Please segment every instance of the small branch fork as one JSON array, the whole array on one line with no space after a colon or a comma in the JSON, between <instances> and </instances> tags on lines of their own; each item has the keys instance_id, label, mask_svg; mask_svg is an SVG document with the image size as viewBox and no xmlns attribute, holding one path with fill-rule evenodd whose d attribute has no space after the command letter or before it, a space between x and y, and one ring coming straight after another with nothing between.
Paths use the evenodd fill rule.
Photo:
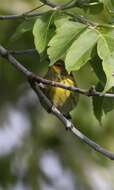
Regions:
<instances>
[{"instance_id":1,"label":"small branch fork","mask_svg":"<svg viewBox=\"0 0 114 190\"><path fill-rule=\"evenodd\" d=\"M72 86L68 86L61 83L59 83L52 81L47 80L36 75L27 69L18 61L12 55L9 51L2 46L0 44L0 56L8 60L10 64L23 74L28 81L31 87L34 91L40 100L43 99L44 104L46 105L48 110L49 110L64 124L65 128L72 132L73 134L83 142L89 145L91 148L100 153L106 157L112 160L114 160L114 153L109 152L98 144L97 144L86 136L75 127L73 123L64 116L50 101L45 95L40 88L39 89L38 83L42 83L47 85L51 85L51 86L63 88L67 90L71 90L89 96L95 96L93 95L99 96L114 97L114 94L102 94L93 90L88 90L90 91L85 90Z\"/></svg>"},{"instance_id":2,"label":"small branch fork","mask_svg":"<svg viewBox=\"0 0 114 190\"><path fill-rule=\"evenodd\" d=\"M79 8L85 7L92 6L96 4L101 4L100 2L88 3L82 3L82 0L81 2L76 0L71 0L70 2L60 5L53 3L49 0L40 0L41 3L43 3L39 6L31 10L21 14L11 15L0 15L0 20L8 20L12 19L10 20L21 19L28 19L33 17L40 16L46 13L47 12L40 12L42 13L35 12L33 11L37 10L46 5L53 9L54 10L64 10L76 7L81 7Z\"/></svg>"}]
</instances>

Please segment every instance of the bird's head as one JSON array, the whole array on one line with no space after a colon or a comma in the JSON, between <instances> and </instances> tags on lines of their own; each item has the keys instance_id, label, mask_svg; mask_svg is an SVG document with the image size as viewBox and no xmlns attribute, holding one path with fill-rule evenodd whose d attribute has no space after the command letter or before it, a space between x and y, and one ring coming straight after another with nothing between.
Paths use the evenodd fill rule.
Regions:
<instances>
[{"instance_id":1,"label":"bird's head","mask_svg":"<svg viewBox=\"0 0 114 190\"><path fill-rule=\"evenodd\" d=\"M68 74L65 68L65 66L64 61L60 60L56 62L52 67L53 71L57 74L64 76L64 75Z\"/></svg>"}]
</instances>

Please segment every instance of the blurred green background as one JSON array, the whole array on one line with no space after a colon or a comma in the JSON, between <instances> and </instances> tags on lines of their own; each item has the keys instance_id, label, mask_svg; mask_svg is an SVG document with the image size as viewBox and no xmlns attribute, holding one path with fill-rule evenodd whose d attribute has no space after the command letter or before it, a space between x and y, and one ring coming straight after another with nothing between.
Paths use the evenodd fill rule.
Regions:
<instances>
[{"instance_id":1,"label":"blurred green background","mask_svg":"<svg viewBox=\"0 0 114 190\"><path fill-rule=\"evenodd\" d=\"M19 73L6 61L0 57L0 190L65 190L97 190L95 189L104 190L114 190L114 161L111 161L92 150L86 145L82 143L74 136L65 130L63 125L54 116L47 113L41 106L36 96L27 83L24 77ZM103 116L101 125L100 125L94 116L91 99L80 95L80 99L78 105L75 110L72 111L72 116L74 124L86 135L104 147L111 151L114 151L114 111L110 112L106 115ZM10 38L16 30L16 26L23 21L20 19L18 20L0 20L0 43L9 49L14 50L19 50L23 49L34 48L33 37L31 32L28 32L15 42L10 42ZM5 0L0 2L0 15L11 14L19 14L29 10L35 7L39 4L38 0ZM47 68L46 64L40 63L38 53L33 53L25 56L17 55L16 57L21 63L34 72L42 76L45 72ZM92 71L90 65L88 64L76 74L78 85L83 88L87 88L96 83L96 76ZM42 8L40 11L44 10L46 8Z\"/></svg>"}]
</instances>

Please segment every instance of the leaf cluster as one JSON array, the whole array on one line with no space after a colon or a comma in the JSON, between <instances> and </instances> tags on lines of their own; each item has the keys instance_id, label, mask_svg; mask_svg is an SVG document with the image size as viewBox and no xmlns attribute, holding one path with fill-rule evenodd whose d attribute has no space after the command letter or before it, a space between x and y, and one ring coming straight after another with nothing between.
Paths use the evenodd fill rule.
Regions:
<instances>
[{"instance_id":1,"label":"leaf cluster","mask_svg":"<svg viewBox=\"0 0 114 190\"><path fill-rule=\"evenodd\" d=\"M48 57L50 66L60 59L64 60L66 69L68 73L73 72L77 72L85 66L85 65L90 64L92 69L89 71L95 73L97 77L97 83L95 88L103 93L108 91L113 92L114 80L114 75L113 77L114 69L114 23L114 4L112 0L86 0L80 1L76 0L76 6L66 9L51 9L47 11L42 15L28 21L24 21L21 25L18 26L17 31L12 38L16 39L19 35L31 30L33 34L34 40L34 44L36 49L40 55L40 57ZM113 99L111 99L100 97L93 97L93 107L94 113L97 119L101 121L102 114L111 111L114 107Z\"/></svg>"}]
</instances>

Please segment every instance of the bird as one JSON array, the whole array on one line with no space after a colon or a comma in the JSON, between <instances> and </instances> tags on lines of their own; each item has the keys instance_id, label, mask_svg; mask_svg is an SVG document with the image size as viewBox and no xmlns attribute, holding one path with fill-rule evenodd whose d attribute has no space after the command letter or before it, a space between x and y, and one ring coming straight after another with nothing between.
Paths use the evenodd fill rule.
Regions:
<instances>
[{"instance_id":1,"label":"bird","mask_svg":"<svg viewBox=\"0 0 114 190\"><path fill-rule=\"evenodd\" d=\"M58 87L51 86L47 85L43 85L43 87L41 87L43 92L48 98L55 107L59 109L59 110L65 117L70 118L71 118L70 114L70 110L71 112L77 104L78 100L78 94L75 92ZM72 86L77 86L76 82L71 72L70 75L65 68L65 65L63 60L58 60L54 65L50 66L49 67L47 72L45 76L43 77L46 79L57 82L67 85Z\"/></svg>"}]
</instances>

